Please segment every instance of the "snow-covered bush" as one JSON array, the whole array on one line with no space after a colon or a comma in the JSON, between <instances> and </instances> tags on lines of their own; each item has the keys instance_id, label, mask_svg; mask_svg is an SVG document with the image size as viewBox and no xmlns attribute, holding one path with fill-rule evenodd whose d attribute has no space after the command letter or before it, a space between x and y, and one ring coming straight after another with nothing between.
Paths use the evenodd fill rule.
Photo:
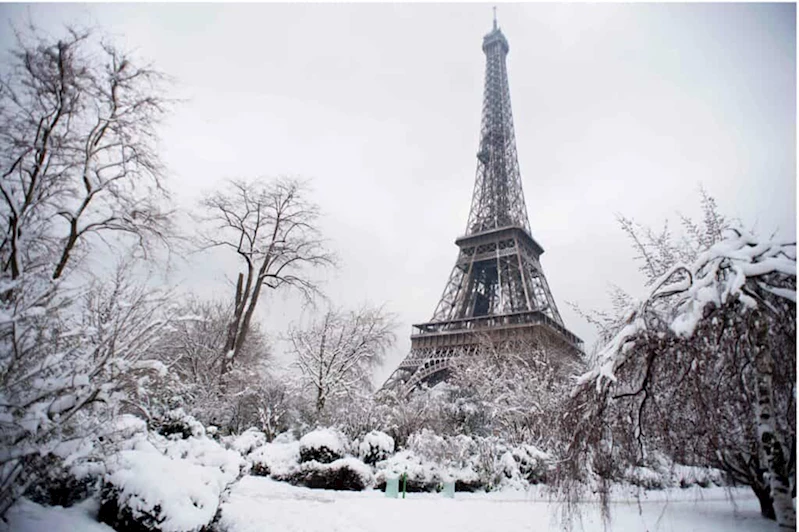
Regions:
<instances>
[{"instance_id":1,"label":"snow-covered bush","mask_svg":"<svg viewBox=\"0 0 799 532\"><path fill-rule=\"evenodd\" d=\"M181 408L177 408L166 413L162 419L152 421L151 426L161 435L170 438L178 438L201 437L205 436L205 429L203 425L192 416L188 414Z\"/></svg>"},{"instance_id":2,"label":"snow-covered bush","mask_svg":"<svg viewBox=\"0 0 799 532\"><path fill-rule=\"evenodd\" d=\"M116 529L129 531L196 532L210 524L216 514L223 491L238 478L244 462L239 454L204 436L173 440L152 433L145 437L139 437L123 450L108 458L99 519Z\"/></svg>"},{"instance_id":3,"label":"snow-covered bush","mask_svg":"<svg viewBox=\"0 0 799 532\"><path fill-rule=\"evenodd\" d=\"M682 488L697 486L704 488L715 486L723 486L727 485L724 472L718 469L707 467L703 467L679 465L675 465L672 471L672 475L674 480L674 484Z\"/></svg>"},{"instance_id":4,"label":"snow-covered bush","mask_svg":"<svg viewBox=\"0 0 799 532\"><path fill-rule=\"evenodd\" d=\"M26 497L40 504L68 507L87 498L99 490L105 470L104 460L109 451L118 449L121 444L136 435L146 433L146 425L144 421L132 415L121 415L105 426L103 432L95 436L65 441L55 447L47 454L39 458L42 471L29 486L25 493Z\"/></svg>"},{"instance_id":5,"label":"snow-covered bush","mask_svg":"<svg viewBox=\"0 0 799 532\"><path fill-rule=\"evenodd\" d=\"M72 453L56 453L63 446L79 448L86 442L102 437L121 409L122 401L135 406L164 368L147 359L149 347L171 318L171 313L161 295L128 281L123 270L110 284L102 281L84 291L85 298L77 303L58 291L50 281L34 282L32 287L15 285L34 300L25 302L17 300L13 309L0 300L0 380L8 383L0 392L0 418L4 419L0 439L0 510L1 516L31 483L46 482L58 460L73 460ZM4 285L0 275L0 292Z\"/></svg>"},{"instance_id":6,"label":"snow-covered bush","mask_svg":"<svg viewBox=\"0 0 799 532\"><path fill-rule=\"evenodd\" d=\"M394 451L394 439L382 431L373 430L364 436L358 447L359 457L363 462L370 465L374 465L378 462L387 459Z\"/></svg>"},{"instance_id":7,"label":"snow-covered bush","mask_svg":"<svg viewBox=\"0 0 799 532\"><path fill-rule=\"evenodd\" d=\"M497 477L495 483L496 487L503 488L512 488L517 489L526 487L528 483L522 476L519 465L510 450L504 450L496 462L496 469Z\"/></svg>"},{"instance_id":8,"label":"snow-covered bush","mask_svg":"<svg viewBox=\"0 0 799 532\"><path fill-rule=\"evenodd\" d=\"M262 447L266 442L266 434L259 430L253 427L248 429L240 435L234 436L227 439L227 446L231 449L239 452L242 456L246 456L256 449Z\"/></svg>"},{"instance_id":9,"label":"snow-covered bush","mask_svg":"<svg viewBox=\"0 0 799 532\"><path fill-rule=\"evenodd\" d=\"M281 480L289 478L298 468L300 460L300 442L292 441L282 435L271 442L257 448L248 454L246 459L250 464L250 474L258 476L270 476L276 479Z\"/></svg>"},{"instance_id":10,"label":"snow-covered bush","mask_svg":"<svg viewBox=\"0 0 799 532\"><path fill-rule=\"evenodd\" d=\"M427 429L423 430L408 437L408 448L425 460L435 463L440 471L441 481L454 481L456 491L475 491L483 489L491 489L496 482L495 464L499 442L494 438L474 438L464 435L442 437Z\"/></svg>"},{"instance_id":11,"label":"snow-covered bush","mask_svg":"<svg viewBox=\"0 0 799 532\"><path fill-rule=\"evenodd\" d=\"M340 432L331 428L319 428L308 433L301 438L299 442L300 462L316 461L322 463L330 463L344 457L346 452L348 443L346 437Z\"/></svg>"},{"instance_id":12,"label":"snow-covered bush","mask_svg":"<svg viewBox=\"0 0 799 532\"><path fill-rule=\"evenodd\" d=\"M310 488L352 491L360 491L374 484L374 476L370 467L354 457L345 457L329 463L322 463L314 461L304 462L287 480L293 484L305 486Z\"/></svg>"},{"instance_id":13,"label":"snow-covered bush","mask_svg":"<svg viewBox=\"0 0 799 532\"><path fill-rule=\"evenodd\" d=\"M497 437L441 436L424 429L408 437L407 448L424 461L435 464L443 481L455 481L456 491L492 490L501 487L523 488L528 485L546 482L546 476L552 464L552 459L548 454L529 444L511 446Z\"/></svg>"},{"instance_id":14,"label":"snow-covered bush","mask_svg":"<svg viewBox=\"0 0 799 532\"><path fill-rule=\"evenodd\" d=\"M545 483L547 473L552 464L552 457L548 454L531 445L523 444L513 448L511 453L518 465L519 471L521 475L528 483L532 484Z\"/></svg>"},{"instance_id":15,"label":"snow-covered bush","mask_svg":"<svg viewBox=\"0 0 799 532\"><path fill-rule=\"evenodd\" d=\"M442 471L439 465L418 455L413 450L404 450L377 464L376 484L379 490L385 487L387 478L398 478L403 474L407 474L405 489L409 492L433 492L438 490L442 481Z\"/></svg>"},{"instance_id":16,"label":"snow-covered bush","mask_svg":"<svg viewBox=\"0 0 799 532\"><path fill-rule=\"evenodd\" d=\"M98 475L88 474L85 467L78 470L64 466L61 459L53 455L48 455L45 459L45 473L25 491L24 496L33 501L43 505L68 507L89 497L98 489L100 479Z\"/></svg>"},{"instance_id":17,"label":"snow-covered bush","mask_svg":"<svg viewBox=\"0 0 799 532\"><path fill-rule=\"evenodd\" d=\"M635 486L649 490L658 490L668 488L670 483L670 478L659 471L650 467L642 466L628 467L625 471L623 476L624 480Z\"/></svg>"},{"instance_id":18,"label":"snow-covered bush","mask_svg":"<svg viewBox=\"0 0 799 532\"><path fill-rule=\"evenodd\" d=\"M38 479L30 485L24 496L40 504L68 507L89 497L99 490L102 484L102 478L105 473L105 459L107 455L125 447L128 441L146 433L146 422L135 416L126 414L117 417L105 426L103 431L95 436L63 442L52 450L49 454L41 458L44 471Z\"/></svg>"},{"instance_id":19,"label":"snow-covered bush","mask_svg":"<svg viewBox=\"0 0 799 532\"><path fill-rule=\"evenodd\" d=\"M411 435L408 439L406 448L427 459L442 464L451 460L453 452L449 440L427 429L424 429Z\"/></svg>"},{"instance_id":20,"label":"snow-covered bush","mask_svg":"<svg viewBox=\"0 0 799 532\"><path fill-rule=\"evenodd\" d=\"M676 487L687 488L695 486L705 488L716 486L725 486L726 484L723 472L715 468L680 465L658 464L651 466L628 467L624 472L623 479L631 484L646 489L664 489Z\"/></svg>"}]
</instances>

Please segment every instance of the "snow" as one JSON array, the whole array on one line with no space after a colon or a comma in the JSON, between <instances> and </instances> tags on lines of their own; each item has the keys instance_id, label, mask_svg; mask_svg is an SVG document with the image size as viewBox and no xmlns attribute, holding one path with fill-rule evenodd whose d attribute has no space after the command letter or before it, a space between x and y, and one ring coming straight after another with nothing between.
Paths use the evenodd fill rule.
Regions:
<instances>
[{"instance_id":1,"label":"snow","mask_svg":"<svg viewBox=\"0 0 799 532\"><path fill-rule=\"evenodd\" d=\"M115 532L112 528L97 521L96 517L99 506L99 502L93 498L69 508L57 507L45 507L32 502L26 499L22 499L13 507L9 511L7 517L8 523L4 526L0 520L0 531L17 532Z\"/></svg>"},{"instance_id":2,"label":"snow","mask_svg":"<svg viewBox=\"0 0 799 532\"><path fill-rule=\"evenodd\" d=\"M395 444L394 439L385 433L380 431L372 431L365 435L363 440L360 445L359 450L361 454L368 454L373 447L384 451L389 454L393 453Z\"/></svg>"},{"instance_id":3,"label":"snow","mask_svg":"<svg viewBox=\"0 0 799 532\"><path fill-rule=\"evenodd\" d=\"M408 493L405 499L387 499L381 491L347 492L307 489L261 477L247 476L234 485L222 506L218 532L259 532L265 530L279 530L283 532L359 532L377 530L384 532L404 532L408 530L435 530L439 532L472 532L494 530L505 532L561 531L563 506L549 498L545 488L534 487L526 491L503 491L488 493L456 493L453 500L436 493ZM776 524L760 517L758 502L748 489L697 488L647 491L616 488L613 495L610 530L647 530L653 532L715 532L772 531ZM70 508L44 507L23 499L8 512L8 523L0 526L1 532L113 532L111 528L95 521L99 502L90 499ZM598 505L592 500L578 504L580 519L575 521L573 530L584 532L604 532Z\"/></svg>"},{"instance_id":4,"label":"snow","mask_svg":"<svg viewBox=\"0 0 799 532\"><path fill-rule=\"evenodd\" d=\"M676 264L656 281L650 294L628 317L624 326L598 354L596 366L577 378L572 394L576 394L585 385L594 381L598 390L616 380L615 371L630 356L636 337L648 328L642 316L656 311L652 308L658 299L670 295L677 298L673 305L675 310L669 318L671 331L678 336L686 338L691 336L702 319L707 306L719 306L732 299L736 299L749 308L756 308L759 302L742 291L747 282L755 282L768 292L792 302L796 301L796 290L766 284L766 274L777 274L789 278L796 278L796 243L760 242L754 234L736 230L725 232L725 238L698 255L693 264ZM675 282L671 282L677 273L682 273L684 278Z\"/></svg>"},{"instance_id":5,"label":"snow","mask_svg":"<svg viewBox=\"0 0 799 532\"><path fill-rule=\"evenodd\" d=\"M440 482L441 478L441 472L437 464L430 461L425 460L410 450L406 450L400 452L377 464L378 470L378 480L386 478L398 478L402 473L406 473L409 479L424 483Z\"/></svg>"},{"instance_id":6,"label":"snow","mask_svg":"<svg viewBox=\"0 0 799 532\"><path fill-rule=\"evenodd\" d=\"M131 448L119 452L108 460L108 473L104 480L118 491L117 498L121 506L129 507L135 516L145 514L156 516L161 530L165 532L180 532L196 530L210 522L216 513L222 491L238 477L243 461L238 453L223 448L216 442L207 438L188 438L184 440L172 440L152 435L148 438L141 437L136 440Z\"/></svg>"},{"instance_id":7,"label":"snow","mask_svg":"<svg viewBox=\"0 0 799 532\"><path fill-rule=\"evenodd\" d=\"M304 435L299 442L300 448L311 449L317 449L324 447L337 454L341 455L345 455L345 445L340 435L335 430L328 428L319 428Z\"/></svg>"},{"instance_id":8,"label":"snow","mask_svg":"<svg viewBox=\"0 0 799 532\"><path fill-rule=\"evenodd\" d=\"M446 499L441 494L411 493L404 499L389 499L376 489L363 492L335 492L297 487L260 477L244 477L232 490L222 509L219 525L220 532L258 532L269 529L285 532L357 532L377 530L384 532L404 532L408 530L435 530L441 532L482 532L488 530L507 532L561 530L562 505L549 500L541 489L527 492L456 493L455 499ZM718 488L703 489L691 489L644 493L640 504L630 496L611 504L611 530L643 530L669 532L713 532L772 531L775 524L760 517L758 503L748 490L734 490L734 503L725 490ZM581 520L576 522L574 529L586 532L604 531L598 505L591 503L581 503Z\"/></svg>"},{"instance_id":9,"label":"snow","mask_svg":"<svg viewBox=\"0 0 799 532\"><path fill-rule=\"evenodd\" d=\"M361 460L365 460L369 457L380 456L390 456L394 451L395 445L394 438L383 432L374 430L365 435L358 448L359 452L358 456Z\"/></svg>"},{"instance_id":10,"label":"snow","mask_svg":"<svg viewBox=\"0 0 799 532\"><path fill-rule=\"evenodd\" d=\"M271 475L282 477L288 476L292 473L297 470L300 457L300 443L297 441L278 441L277 438L274 442L268 443L252 451L247 457L247 461L254 465L258 464L268 469Z\"/></svg>"},{"instance_id":11,"label":"snow","mask_svg":"<svg viewBox=\"0 0 799 532\"><path fill-rule=\"evenodd\" d=\"M243 432L243 433L232 438L228 443L228 447L244 456L245 456L266 443L266 435L262 432L255 428L250 428Z\"/></svg>"},{"instance_id":12,"label":"snow","mask_svg":"<svg viewBox=\"0 0 799 532\"><path fill-rule=\"evenodd\" d=\"M347 468L354 472L361 480L362 486L371 486L374 482L374 475L371 468L358 459L353 457L346 457L334 461L328 464L312 461L306 462L300 465L300 470L305 471L315 471L323 473L327 471L337 471L343 468Z\"/></svg>"}]
</instances>

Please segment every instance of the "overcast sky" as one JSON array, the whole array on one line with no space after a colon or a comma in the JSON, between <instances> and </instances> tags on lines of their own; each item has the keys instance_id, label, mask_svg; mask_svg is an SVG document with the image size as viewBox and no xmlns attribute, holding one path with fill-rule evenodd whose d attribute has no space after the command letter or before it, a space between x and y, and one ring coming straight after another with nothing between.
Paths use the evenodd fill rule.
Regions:
<instances>
[{"instance_id":1,"label":"overcast sky","mask_svg":"<svg viewBox=\"0 0 799 532\"><path fill-rule=\"evenodd\" d=\"M484 67L481 39L491 28L490 4L327 5L128 5L0 5L6 28L29 17L53 34L65 23L97 26L174 78L173 95L183 100L162 128L163 155L177 200L184 209L193 208L199 195L227 178L290 174L313 179L314 197L324 212L322 229L342 261L339 269L328 275L325 291L335 303L349 309L367 301L384 305L399 316L398 343L380 377L387 376L409 349L410 324L429 320L458 254L453 240L465 230L476 165ZM499 4L498 21L509 42L508 68L520 165L533 236L546 250L541 263L567 326L590 345L596 334L566 304L571 301L586 309L608 307L607 288L613 283L640 297L643 280L632 261L633 254L615 219L616 212L656 227L680 213L698 216L700 182L716 198L722 212L761 232L796 238L796 12L793 4L594 4ZM216 255L191 258L172 281L206 296L230 296L235 260ZM266 299L261 321L266 332L277 334L299 315L299 304L290 296ZM11 31L1 31L2 48L11 46Z\"/></svg>"}]
</instances>

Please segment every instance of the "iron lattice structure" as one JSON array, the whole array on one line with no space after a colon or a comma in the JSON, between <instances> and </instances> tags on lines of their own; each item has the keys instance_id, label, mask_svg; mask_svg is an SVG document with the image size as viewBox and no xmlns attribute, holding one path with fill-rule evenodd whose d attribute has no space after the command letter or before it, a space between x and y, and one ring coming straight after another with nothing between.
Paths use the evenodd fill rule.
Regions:
<instances>
[{"instance_id":1,"label":"iron lattice structure","mask_svg":"<svg viewBox=\"0 0 799 532\"><path fill-rule=\"evenodd\" d=\"M484 37L482 48L486 58L486 67L480 138L474 191L465 235L455 240L459 253L443 294L430 322L414 325L411 351L389 380L388 386L399 384L409 391L425 380L432 383L445 378L451 358L474 350L487 337L493 340L520 338L532 339L549 350L570 358L578 358L582 348L581 340L565 328L540 264L540 257L544 250L532 237L523 192L517 154L506 63L510 45L497 25L495 17L493 30Z\"/></svg>"}]
</instances>

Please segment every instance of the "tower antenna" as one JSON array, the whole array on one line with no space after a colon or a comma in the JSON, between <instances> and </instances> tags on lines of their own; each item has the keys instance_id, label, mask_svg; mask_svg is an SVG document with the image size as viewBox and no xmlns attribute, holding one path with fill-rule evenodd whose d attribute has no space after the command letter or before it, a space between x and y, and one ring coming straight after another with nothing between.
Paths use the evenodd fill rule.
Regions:
<instances>
[{"instance_id":1,"label":"tower antenna","mask_svg":"<svg viewBox=\"0 0 799 532\"><path fill-rule=\"evenodd\" d=\"M493 6L493 29L496 30L497 28L497 17L496 13L497 11L497 7L495 6Z\"/></svg>"}]
</instances>

